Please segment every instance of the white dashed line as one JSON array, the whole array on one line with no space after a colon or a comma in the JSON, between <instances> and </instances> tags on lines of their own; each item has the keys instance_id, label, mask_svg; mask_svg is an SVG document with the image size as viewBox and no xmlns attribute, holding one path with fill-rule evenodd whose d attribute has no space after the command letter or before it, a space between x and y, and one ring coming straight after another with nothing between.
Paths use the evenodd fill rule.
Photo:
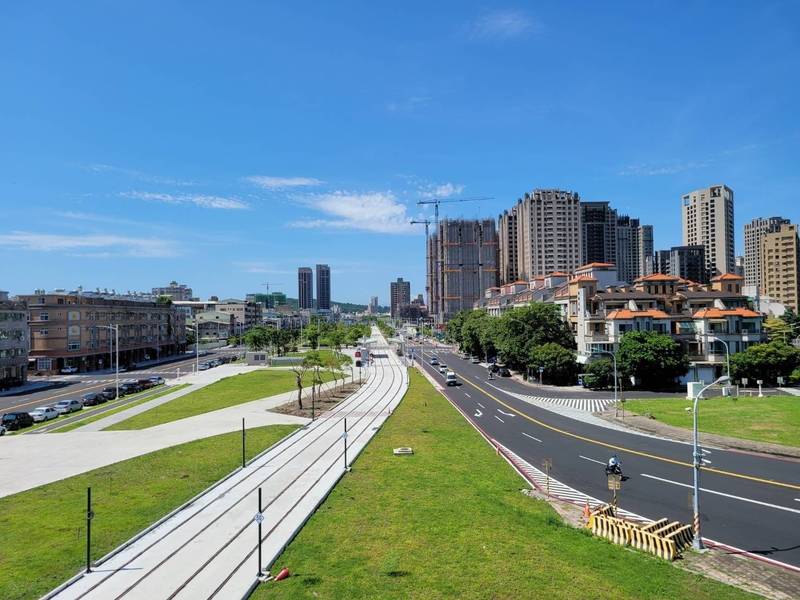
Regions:
<instances>
[{"instance_id":1,"label":"white dashed line","mask_svg":"<svg viewBox=\"0 0 800 600\"><path fill-rule=\"evenodd\" d=\"M599 464L605 465L606 463L599 461L598 460L583 456L584 455L579 455L579 458L589 461Z\"/></svg>"},{"instance_id":2,"label":"white dashed line","mask_svg":"<svg viewBox=\"0 0 800 600\"><path fill-rule=\"evenodd\" d=\"M467 398L471 398L471 396L469 394L465 392L464 394Z\"/></svg>"},{"instance_id":3,"label":"white dashed line","mask_svg":"<svg viewBox=\"0 0 800 600\"><path fill-rule=\"evenodd\" d=\"M480 406L480 407L485 409L485 406L479 402L476 403Z\"/></svg>"},{"instance_id":4,"label":"white dashed line","mask_svg":"<svg viewBox=\"0 0 800 600\"><path fill-rule=\"evenodd\" d=\"M494 417L495 418L502 423L504 423L504 421L502 419L495 415L493 415Z\"/></svg>"},{"instance_id":5,"label":"white dashed line","mask_svg":"<svg viewBox=\"0 0 800 600\"><path fill-rule=\"evenodd\" d=\"M700 488L701 492L713 494L729 498L777 509L798 514L800 514L800 509L795 509L769 503L713 490L705 488ZM692 485L682 483L646 474L641 474L641 476L663 482L687 488L692 489Z\"/></svg>"},{"instance_id":6,"label":"white dashed line","mask_svg":"<svg viewBox=\"0 0 800 600\"><path fill-rule=\"evenodd\" d=\"M539 439L528 434L524 432L520 432L523 433L521 434L537 442L542 443L542 440Z\"/></svg>"},{"instance_id":7,"label":"white dashed line","mask_svg":"<svg viewBox=\"0 0 800 600\"><path fill-rule=\"evenodd\" d=\"M499 409L497 409L498 412L503 415L511 417L515 417L516 415L512 413L508 413L503 411Z\"/></svg>"}]
</instances>

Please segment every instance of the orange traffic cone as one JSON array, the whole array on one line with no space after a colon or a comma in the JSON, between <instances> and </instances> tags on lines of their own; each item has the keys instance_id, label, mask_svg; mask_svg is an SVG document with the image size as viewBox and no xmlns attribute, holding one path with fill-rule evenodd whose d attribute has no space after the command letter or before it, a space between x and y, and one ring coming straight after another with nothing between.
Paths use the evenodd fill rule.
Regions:
<instances>
[{"instance_id":1,"label":"orange traffic cone","mask_svg":"<svg viewBox=\"0 0 800 600\"><path fill-rule=\"evenodd\" d=\"M289 577L290 573L288 569L288 568L285 567L281 569L281 570L275 578L275 581L280 581L288 577Z\"/></svg>"}]
</instances>

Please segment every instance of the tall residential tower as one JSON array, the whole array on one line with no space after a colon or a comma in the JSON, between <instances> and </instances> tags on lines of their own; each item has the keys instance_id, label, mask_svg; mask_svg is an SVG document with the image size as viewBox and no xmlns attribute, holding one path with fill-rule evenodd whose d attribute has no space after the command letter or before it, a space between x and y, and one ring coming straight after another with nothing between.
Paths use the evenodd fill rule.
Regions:
<instances>
[{"instance_id":1,"label":"tall residential tower","mask_svg":"<svg viewBox=\"0 0 800 600\"><path fill-rule=\"evenodd\" d=\"M744 225L744 269L745 285L751 286L760 285L762 276L761 266L762 260L761 256L762 246L762 241L765 235L780 231L782 225L790 224L789 220L782 217L770 217L768 218L756 218Z\"/></svg>"},{"instance_id":2,"label":"tall residential tower","mask_svg":"<svg viewBox=\"0 0 800 600\"><path fill-rule=\"evenodd\" d=\"M331 306L331 275L329 265L323 264L317 264L316 269L317 310L330 310Z\"/></svg>"},{"instance_id":3,"label":"tall residential tower","mask_svg":"<svg viewBox=\"0 0 800 600\"><path fill-rule=\"evenodd\" d=\"M298 270L298 291L299 309L313 309L313 270L309 267L300 267Z\"/></svg>"},{"instance_id":4,"label":"tall residential tower","mask_svg":"<svg viewBox=\"0 0 800 600\"><path fill-rule=\"evenodd\" d=\"M735 268L734 239L734 191L724 185L716 185L708 188L692 191L682 197L682 217L683 245L703 245L705 250L705 257L708 273L712 276L733 272Z\"/></svg>"}]
</instances>

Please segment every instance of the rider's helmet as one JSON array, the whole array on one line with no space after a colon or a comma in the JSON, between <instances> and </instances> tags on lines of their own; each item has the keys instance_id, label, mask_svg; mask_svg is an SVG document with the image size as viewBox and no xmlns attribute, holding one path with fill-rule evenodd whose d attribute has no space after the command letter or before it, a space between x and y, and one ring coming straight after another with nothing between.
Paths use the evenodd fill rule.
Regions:
<instances>
[{"instance_id":1,"label":"rider's helmet","mask_svg":"<svg viewBox=\"0 0 800 600\"><path fill-rule=\"evenodd\" d=\"M616 454L609 459L608 464L611 467L617 466L619 464L619 460Z\"/></svg>"}]
</instances>

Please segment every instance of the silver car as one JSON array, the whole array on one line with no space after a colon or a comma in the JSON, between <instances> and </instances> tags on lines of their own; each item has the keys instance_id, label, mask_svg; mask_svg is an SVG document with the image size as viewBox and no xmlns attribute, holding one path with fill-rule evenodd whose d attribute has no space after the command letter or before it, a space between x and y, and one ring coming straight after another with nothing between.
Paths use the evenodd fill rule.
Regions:
<instances>
[{"instance_id":1,"label":"silver car","mask_svg":"<svg viewBox=\"0 0 800 600\"><path fill-rule=\"evenodd\" d=\"M35 422L44 422L52 419L56 419L59 415L59 412L52 407L48 406L46 407L38 407L31 411L29 413Z\"/></svg>"},{"instance_id":2,"label":"silver car","mask_svg":"<svg viewBox=\"0 0 800 600\"><path fill-rule=\"evenodd\" d=\"M72 399L74 400L63 400L56 403L53 407L60 415L82 410L83 406L80 401Z\"/></svg>"}]
</instances>

